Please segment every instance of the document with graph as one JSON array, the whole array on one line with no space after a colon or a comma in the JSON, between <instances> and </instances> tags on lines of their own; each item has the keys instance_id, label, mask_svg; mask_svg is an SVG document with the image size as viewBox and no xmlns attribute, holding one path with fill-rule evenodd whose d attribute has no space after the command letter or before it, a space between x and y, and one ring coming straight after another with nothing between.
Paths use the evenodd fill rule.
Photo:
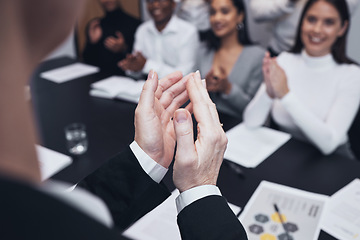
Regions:
<instances>
[{"instance_id":1,"label":"document with graph","mask_svg":"<svg viewBox=\"0 0 360 240\"><path fill-rule=\"evenodd\" d=\"M247 233L249 240L261 240L265 239L270 240L317 240L320 232L320 222L329 196L309 192L286 186L265 181L262 181L254 193L245 207L239 218L243 225Z\"/></svg>"}]
</instances>

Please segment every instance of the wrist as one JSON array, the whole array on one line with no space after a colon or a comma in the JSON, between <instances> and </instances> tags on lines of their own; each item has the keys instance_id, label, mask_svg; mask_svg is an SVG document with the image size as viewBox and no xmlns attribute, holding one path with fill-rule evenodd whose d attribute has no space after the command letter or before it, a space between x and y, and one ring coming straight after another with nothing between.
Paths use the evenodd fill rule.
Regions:
<instances>
[{"instance_id":1,"label":"wrist","mask_svg":"<svg viewBox=\"0 0 360 240\"><path fill-rule=\"evenodd\" d=\"M279 96L280 100L281 99L289 93L289 89L287 88L283 90Z\"/></svg>"},{"instance_id":2,"label":"wrist","mask_svg":"<svg viewBox=\"0 0 360 240\"><path fill-rule=\"evenodd\" d=\"M187 206L196 201L200 199L208 196L215 195L222 196L221 192L220 191L217 186L213 185L203 185L201 186L189 189L188 190L181 193L176 199L176 205L178 213L179 213Z\"/></svg>"}]
</instances>

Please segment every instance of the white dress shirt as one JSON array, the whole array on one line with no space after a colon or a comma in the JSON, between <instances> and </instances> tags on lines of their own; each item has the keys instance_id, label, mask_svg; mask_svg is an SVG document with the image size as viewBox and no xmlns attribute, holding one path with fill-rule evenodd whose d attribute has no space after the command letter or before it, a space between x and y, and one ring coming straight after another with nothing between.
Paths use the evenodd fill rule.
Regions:
<instances>
[{"instance_id":1,"label":"white dress shirt","mask_svg":"<svg viewBox=\"0 0 360 240\"><path fill-rule=\"evenodd\" d=\"M134 52L140 51L147 60L142 70L142 74L147 74L151 69L158 73L159 78L161 78L172 72L179 70L185 75L196 70L195 68L196 64L196 53L199 43L199 39L197 29L191 24L173 15L172 17L164 29L160 33L157 29L153 20L148 21L140 25L135 34ZM140 73L128 72L128 74L136 77Z\"/></svg>"}]
</instances>

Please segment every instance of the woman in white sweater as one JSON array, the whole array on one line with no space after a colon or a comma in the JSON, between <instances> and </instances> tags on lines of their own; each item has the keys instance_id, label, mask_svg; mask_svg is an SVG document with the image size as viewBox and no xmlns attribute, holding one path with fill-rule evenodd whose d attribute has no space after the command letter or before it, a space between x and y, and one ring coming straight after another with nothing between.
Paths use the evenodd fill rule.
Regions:
<instances>
[{"instance_id":1,"label":"woman in white sweater","mask_svg":"<svg viewBox=\"0 0 360 240\"><path fill-rule=\"evenodd\" d=\"M346 56L346 38L350 23L349 12L345 0L310 0L304 7L297 33L296 43L290 54L285 52L275 59L266 54L263 63L264 82L253 99L247 107L244 113L244 121L247 127L256 127L264 124L270 111L273 119L282 131L289 132L293 137L311 142L324 154L329 154L335 151L349 157L354 157L349 147L347 133L356 114L360 100L360 68Z\"/></svg>"}]
</instances>

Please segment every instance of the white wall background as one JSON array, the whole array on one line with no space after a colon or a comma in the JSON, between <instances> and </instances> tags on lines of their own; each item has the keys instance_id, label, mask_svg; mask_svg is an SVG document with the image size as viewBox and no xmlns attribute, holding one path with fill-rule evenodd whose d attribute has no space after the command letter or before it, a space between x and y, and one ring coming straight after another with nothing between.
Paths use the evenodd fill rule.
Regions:
<instances>
[{"instance_id":1,"label":"white wall background","mask_svg":"<svg viewBox=\"0 0 360 240\"><path fill-rule=\"evenodd\" d=\"M351 20L351 24L349 33L348 38L348 46L347 53L349 57L356 61L360 64L360 15L360 6L358 6L353 15Z\"/></svg>"},{"instance_id":2,"label":"white wall background","mask_svg":"<svg viewBox=\"0 0 360 240\"><path fill-rule=\"evenodd\" d=\"M76 54L74 38L74 33L71 33L69 37L65 40L63 44L61 45L56 49L47 57L43 60L47 60L59 57L67 56L75 59L76 58Z\"/></svg>"}]
</instances>

